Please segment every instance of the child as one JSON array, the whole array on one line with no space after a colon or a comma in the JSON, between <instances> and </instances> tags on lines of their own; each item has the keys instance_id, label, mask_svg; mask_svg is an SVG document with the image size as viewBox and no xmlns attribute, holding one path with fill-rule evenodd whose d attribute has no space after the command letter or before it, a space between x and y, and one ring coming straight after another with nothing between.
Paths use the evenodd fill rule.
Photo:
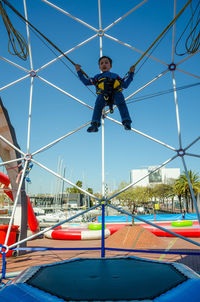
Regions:
<instances>
[{"instance_id":1,"label":"child","mask_svg":"<svg viewBox=\"0 0 200 302\"><path fill-rule=\"evenodd\" d=\"M124 97L121 91L123 88L127 88L133 79L135 68L134 66L131 66L126 79L122 79L116 74L109 71L112 67L112 59L106 56L102 56L99 60L99 67L102 73L96 75L92 78L88 79L84 76L81 70L81 66L77 63L75 66L79 79L86 85L95 85L96 87L97 98L95 104L94 110L92 118L91 125L87 130L89 132L97 132L101 124L101 117L103 108L108 104L108 100L116 104L119 110L121 117L125 130L131 130L131 119L125 101Z\"/></svg>"}]
</instances>

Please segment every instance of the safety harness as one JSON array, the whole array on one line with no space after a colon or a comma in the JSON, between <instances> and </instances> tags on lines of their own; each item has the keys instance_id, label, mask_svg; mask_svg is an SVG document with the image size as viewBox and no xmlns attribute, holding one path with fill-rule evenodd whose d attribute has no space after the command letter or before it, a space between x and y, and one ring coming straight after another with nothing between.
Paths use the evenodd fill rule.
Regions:
<instances>
[{"instance_id":1,"label":"safety harness","mask_svg":"<svg viewBox=\"0 0 200 302\"><path fill-rule=\"evenodd\" d=\"M122 79L119 77L116 79L108 77L102 77L104 78L96 79L95 80L96 92L98 95L101 94L103 95L105 102L106 100L106 105L109 106L110 112L111 113L113 113L114 95L114 93L122 91Z\"/></svg>"}]
</instances>

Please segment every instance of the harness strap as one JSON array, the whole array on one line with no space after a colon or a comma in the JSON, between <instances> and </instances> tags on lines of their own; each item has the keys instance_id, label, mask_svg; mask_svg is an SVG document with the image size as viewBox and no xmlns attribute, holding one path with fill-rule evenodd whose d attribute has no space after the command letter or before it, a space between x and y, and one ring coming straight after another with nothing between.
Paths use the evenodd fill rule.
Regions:
<instances>
[{"instance_id":1,"label":"harness strap","mask_svg":"<svg viewBox=\"0 0 200 302\"><path fill-rule=\"evenodd\" d=\"M120 77L119 77L116 79L111 78L107 77L104 77L100 79L95 79L96 85L95 83L96 89L96 93L99 94L104 94L102 95L109 94L113 94L113 93L122 91L121 83L122 81Z\"/></svg>"},{"instance_id":2,"label":"harness strap","mask_svg":"<svg viewBox=\"0 0 200 302\"><path fill-rule=\"evenodd\" d=\"M103 95L105 102L106 100L106 105L109 106L110 113L113 113L114 112L113 107L114 104L113 95L106 95L108 96L104 95Z\"/></svg>"},{"instance_id":3,"label":"harness strap","mask_svg":"<svg viewBox=\"0 0 200 302\"><path fill-rule=\"evenodd\" d=\"M106 100L106 105L109 106L110 112L111 113L113 113L114 95L114 93L122 91L122 86L121 84L123 80L119 77L116 78L116 79L108 77L103 77L99 79L96 78L95 80L96 92L98 95L101 94L103 95L105 102Z\"/></svg>"}]
</instances>

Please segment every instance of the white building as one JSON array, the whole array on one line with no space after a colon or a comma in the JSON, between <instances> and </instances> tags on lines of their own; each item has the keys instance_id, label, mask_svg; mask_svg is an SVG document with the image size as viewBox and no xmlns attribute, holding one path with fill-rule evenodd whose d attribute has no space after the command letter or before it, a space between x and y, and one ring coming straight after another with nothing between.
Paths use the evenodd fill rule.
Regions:
<instances>
[{"instance_id":1,"label":"white building","mask_svg":"<svg viewBox=\"0 0 200 302\"><path fill-rule=\"evenodd\" d=\"M168 184L172 183L173 180L179 178L180 174L180 169L178 168L167 168L163 167L159 169L158 168L157 166L149 166L149 167L142 169L135 169L131 170L130 177L130 181L138 186L150 186L158 184Z\"/></svg>"}]
</instances>

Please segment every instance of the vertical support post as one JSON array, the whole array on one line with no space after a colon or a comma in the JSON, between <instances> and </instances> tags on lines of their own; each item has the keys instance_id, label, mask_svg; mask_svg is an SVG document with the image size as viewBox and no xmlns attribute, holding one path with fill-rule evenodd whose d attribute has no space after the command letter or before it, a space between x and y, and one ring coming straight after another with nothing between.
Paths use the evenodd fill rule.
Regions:
<instances>
[{"instance_id":1,"label":"vertical support post","mask_svg":"<svg viewBox=\"0 0 200 302\"><path fill-rule=\"evenodd\" d=\"M174 56L175 42L175 31L176 21L173 25L173 29L172 40L172 57L171 62L174 63ZM174 13L173 18L177 17L176 16L176 10L177 2L178 1L174 0Z\"/></svg>"},{"instance_id":2,"label":"vertical support post","mask_svg":"<svg viewBox=\"0 0 200 302\"><path fill-rule=\"evenodd\" d=\"M105 166L104 159L104 127L104 111L103 109L101 121L102 125L102 197L104 200L105 196L105 171L104 164ZM99 18L99 29L101 32L102 28L101 11L101 0L98 0L98 4ZM100 58L103 54L102 43L102 37L103 36L99 35L100 47Z\"/></svg>"},{"instance_id":3,"label":"vertical support post","mask_svg":"<svg viewBox=\"0 0 200 302\"><path fill-rule=\"evenodd\" d=\"M105 156L104 151L105 153L105 147L104 132L104 119L102 116L102 198L105 198Z\"/></svg>"},{"instance_id":4,"label":"vertical support post","mask_svg":"<svg viewBox=\"0 0 200 302\"><path fill-rule=\"evenodd\" d=\"M182 148L181 132L180 122L179 111L177 96L176 85L175 77L174 72L175 71L172 71L172 75L173 75L172 79L173 83L174 95L175 106L176 112L177 130L178 130L179 146L181 150Z\"/></svg>"},{"instance_id":5,"label":"vertical support post","mask_svg":"<svg viewBox=\"0 0 200 302\"><path fill-rule=\"evenodd\" d=\"M62 185L61 198L61 210L63 205L63 200L64 186L65 184L63 179L62 181ZM65 178L66 167L64 167L63 172L63 178Z\"/></svg>"},{"instance_id":6,"label":"vertical support post","mask_svg":"<svg viewBox=\"0 0 200 302\"><path fill-rule=\"evenodd\" d=\"M0 282L3 281L1 280L6 278L6 253L4 252L2 252L2 269L1 274L2 272L2 279L1 277Z\"/></svg>"},{"instance_id":7,"label":"vertical support post","mask_svg":"<svg viewBox=\"0 0 200 302\"><path fill-rule=\"evenodd\" d=\"M102 31L102 24L101 9L101 0L98 0L98 4L99 18L99 31ZM102 39L102 35L99 35L100 50L100 56L102 56L103 50Z\"/></svg>"},{"instance_id":8,"label":"vertical support post","mask_svg":"<svg viewBox=\"0 0 200 302\"><path fill-rule=\"evenodd\" d=\"M33 92L33 77L31 77L30 95L29 100L29 109L28 122L28 126L27 141L27 154L31 153L30 152L30 143L31 127L31 122L32 112L32 108Z\"/></svg>"},{"instance_id":9,"label":"vertical support post","mask_svg":"<svg viewBox=\"0 0 200 302\"><path fill-rule=\"evenodd\" d=\"M26 21L26 29L27 35L28 45L29 53L30 65L32 71L33 69L33 65L32 52L31 48L30 35L29 29L29 25ZM27 9L26 0L23 1L24 7L24 14L27 21L28 19Z\"/></svg>"},{"instance_id":10,"label":"vertical support post","mask_svg":"<svg viewBox=\"0 0 200 302\"><path fill-rule=\"evenodd\" d=\"M55 198L54 203L55 201L54 208L55 210L56 208L56 207L58 199L59 185L59 181L61 180L57 177L56 178L55 194ZM61 159L59 155L57 165L57 174L61 173L60 172Z\"/></svg>"},{"instance_id":11,"label":"vertical support post","mask_svg":"<svg viewBox=\"0 0 200 302\"><path fill-rule=\"evenodd\" d=\"M101 241L101 257L104 258L105 256L105 235L104 237L105 229L105 206L104 202L101 203L102 209L102 234L101 238L102 236Z\"/></svg>"},{"instance_id":12,"label":"vertical support post","mask_svg":"<svg viewBox=\"0 0 200 302\"><path fill-rule=\"evenodd\" d=\"M60 193L62 189L61 188L62 184L62 180L60 179L59 178L58 193L58 199L57 204L58 206L61 205L61 201L62 197L61 198ZM59 175L62 175L62 172L63 160L61 160L60 165L59 171Z\"/></svg>"},{"instance_id":13,"label":"vertical support post","mask_svg":"<svg viewBox=\"0 0 200 302\"><path fill-rule=\"evenodd\" d=\"M29 108L28 125L27 142L27 154L31 153L30 152L30 140L31 122L32 110L33 92L33 82L34 84L33 77L36 75L32 76L31 77L30 95L29 100ZM26 27L28 43L29 54L30 62L30 66L32 72L33 70L33 66L32 53L31 48L30 37L29 26L27 22L26 23ZM26 20L28 20L27 8L26 1L26 0L23 1L24 5L24 12Z\"/></svg>"},{"instance_id":14,"label":"vertical support post","mask_svg":"<svg viewBox=\"0 0 200 302\"><path fill-rule=\"evenodd\" d=\"M104 118L102 118L102 199L105 200L105 169L104 164L105 166L104 157L105 148L104 145ZM105 206L104 201L101 203L102 207L102 227L101 250L101 257L105 257L105 240L104 236L105 230Z\"/></svg>"},{"instance_id":15,"label":"vertical support post","mask_svg":"<svg viewBox=\"0 0 200 302\"><path fill-rule=\"evenodd\" d=\"M17 192L13 207L13 209L9 224L5 240L4 244L5 246L7 245L11 230L12 225L14 218L15 213L17 206L18 201L24 179L25 173L28 165L28 161L26 159L25 163L21 177Z\"/></svg>"}]
</instances>

